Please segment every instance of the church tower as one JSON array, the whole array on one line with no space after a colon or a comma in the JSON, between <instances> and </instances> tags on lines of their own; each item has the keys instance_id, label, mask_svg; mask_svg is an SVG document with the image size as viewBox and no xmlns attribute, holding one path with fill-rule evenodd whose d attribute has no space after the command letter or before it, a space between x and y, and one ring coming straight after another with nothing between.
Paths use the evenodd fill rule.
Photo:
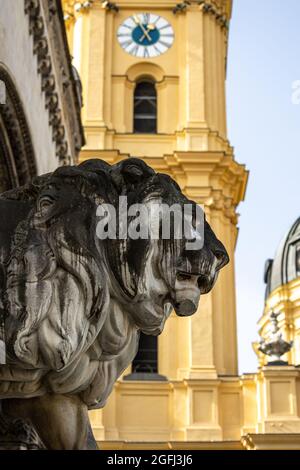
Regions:
<instances>
[{"instance_id":1,"label":"church tower","mask_svg":"<svg viewBox=\"0 0 300 470\"><path fill-rule=\"evenodd\" d=\"M104 410L92 412L95 435L99 440L130 441L190 441L236 439L240 438L240 394L237 359L237 344L234 265L237 234L237 206L244 198L247 181L247 170L236 162L227 136L225 91L228 33L232 4L231 0L200 1L152 0L83 1L63 0L65 19L74 64L81 76L83 88L83 120L86 138L86 144L81 153L81 161L91 158L102 158L111 164L133 156L142 158L156 170L169 174L177 181L187 196L203 205L208 219L217 235L227 248L232 262L222 272L213 292L201 299L199 312L190 318L180 318L172 314L158 342L144 343L137 359L138 368L128 370L118 382ZM229 413L230 408L237 408L234 418Z\"/></svg>"}]
</instances>

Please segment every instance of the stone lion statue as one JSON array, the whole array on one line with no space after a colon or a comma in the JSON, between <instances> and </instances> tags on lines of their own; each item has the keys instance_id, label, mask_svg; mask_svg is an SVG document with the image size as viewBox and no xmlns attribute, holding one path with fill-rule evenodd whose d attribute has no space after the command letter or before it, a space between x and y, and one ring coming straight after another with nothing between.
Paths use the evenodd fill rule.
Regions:
<instances>
[{"instance_id":1,"label":"stone lion statue","mask_svg":"<svg viewBox=\"0 0 300 470\"><path fill-rule=\"evenodd\" d=\"M198 251L187 251L185 240L169 239L100 239L97 235L97 207L108 203L118 209L120 195L126 196L130 204L149 204L155 200L168 205L194 203L187 200L176 183L169 176L155 172L140 159L130 158L112 166L101 160L89 160L77 166L61 167L52 173L38 177L25 186L0 195L0 214L2 222L0 230L0 395L2 410L0 420L0 441L22 434L29 448L66 449L85 449L93 447L93 439L89 423L88 410L103 407L117 379L133 360L137 352L140 331L150 335L159 335L172 309L180 316L189 316L196 312L200 296L210 291L215 283L219 270L228 263L228 256L224 247L214 234L208 223L204 221L204 246Z\"/></svg>"}]
</instances>

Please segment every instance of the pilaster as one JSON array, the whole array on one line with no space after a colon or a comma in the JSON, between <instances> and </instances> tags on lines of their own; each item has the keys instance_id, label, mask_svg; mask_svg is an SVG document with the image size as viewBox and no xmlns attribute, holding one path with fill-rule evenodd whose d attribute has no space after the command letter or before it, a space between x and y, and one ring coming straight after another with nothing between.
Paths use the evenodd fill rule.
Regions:
<instances>
[{"instance_id":1,"label":"pilaster","mask_svg":"<svg viewBox=\"0 0 300 470\"><path fill-rule=\"evenodd\" d=\"M218 381L211 381L207 380L195 381L189 380L191 381L187 381L188 391L188 404L189 414L188 425L186 429L186 440L191 441L218 441L222 440L222 430L220 424L219 407L218 388L219 384Z\"/></svg>"}]
</instances>

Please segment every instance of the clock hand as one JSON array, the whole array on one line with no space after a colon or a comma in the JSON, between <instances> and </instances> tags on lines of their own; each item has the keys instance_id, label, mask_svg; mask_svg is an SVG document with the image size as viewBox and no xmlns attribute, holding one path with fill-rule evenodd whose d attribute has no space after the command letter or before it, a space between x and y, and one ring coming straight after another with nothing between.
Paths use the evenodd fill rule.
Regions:
<instances>
[{"instance_id":1,"label":"clock hand","mask_svg":"<svg viewBox=\"0 0 300 470\"><path fill-rule=\"evenodd\" d=\"M147 32L152 31L156 29L156 26L153 24L148 24L147 27ZM144 34L139 40L139 42L141 42L145 39L146 35ZM151 41L151 36L150 39Z\"/></svg>"},{"instance_id":2,"label":"clock hand","mask_svg":"<svg viewBox=\"0 0 300 470\"><path fill-rule=\"evenodd\" d=\"M146 36L149 41L151 41L151 37L150 36L137 15L133 15L133 18L136 24L139 25L142 30L144 34L144 36Z\"/></svg>"}]
</instances>

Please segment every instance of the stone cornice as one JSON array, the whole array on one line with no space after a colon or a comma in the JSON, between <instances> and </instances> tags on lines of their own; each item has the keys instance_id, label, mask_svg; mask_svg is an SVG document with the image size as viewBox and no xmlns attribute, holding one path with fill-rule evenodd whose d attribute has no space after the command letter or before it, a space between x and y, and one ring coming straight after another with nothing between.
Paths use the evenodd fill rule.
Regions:
<instances>
[{"instance_id":1,"label":"stone cornice","mask_svg":"<svg viewBox=\"0 0 300 470\"><path fill-rule=\"evenodd\" d=\"M248 172L244 166L237 163L230 154L228 155L223 152L176 152L171 156L165 157L168 167L171 168L173 174L180 178L182 181L186 180L186 184L183 188L190 197L199 200L212 210L220 210L235 223L237 223L237 216L235 211L238 204L244 200L248 178ZM197 175L197 180L195 185L189 183L189 176ZM203 187L199 184L201 180L207 181L207 185ZM179 177L181 172L184 179Z\"/></svg>"},{"instance_id":2,"label":"stone cornice","mask_svg":"<svg viewBox=\"0 0 300 470\"><path fill-rule=\"evenodd\" d=\"M202 10L204 14L208 14L215 18L216 21L222 28L229 29L229 22L231 15L231 9L226 8L228 2L217 1L213 1L197 0L197 2Z\"/></svg>"},{"instance_id":3,"label":"stone cornice","mask_svg":"<svg viewBox=\"0 0 300 470\"><path fill-rule=\"evenodd\" d=\"M232 10L232 0L189 0L183 1L177 0L140 0L117 0L113 2L105 2L108 4L103 7L116 13L123 8L132 9L169 9L175 14L180 13L185 13L190 8L201 8L203 12L213 15L218 23L223 27L228 28ZM67 15L66 20L70 19L70 15L75 15L80 12L83 13L87 11L92 7L101 8L104 1L100 0L79 1L73 0L63 0L63 7Z\"/></svg>"},{"instance_id":4,"label":"stone cornice","mask_svg":"<svg viewBox=\"0 0 300 470\"><path fill-rule=\"evenodd\" d=\"M290 434L284 433L272 434L268 434L248 434L242 437L241 441L244 449L249 450L298 450L300 445L300 434Z\"/></svg>"},{"instance_id":5,"label":"stone cornice","mask_svg":"<svg viewBox=\"0 0 300 470\"><path fill-rule=\"evenodd\" d=\"M62 164L67 164L76 159L78 153L84 142L83 131L80 118L80 108L76 91L76 87L72 73L70 58L67 43L60 0L24 0L25 11L29 19L29 31L33 38L33 52L37 58L37 68L41 78L41 88L45 98L45 105L49 115L49 124L52 129L56 150L56 155Z\"/></svg>"}]
</instances>

